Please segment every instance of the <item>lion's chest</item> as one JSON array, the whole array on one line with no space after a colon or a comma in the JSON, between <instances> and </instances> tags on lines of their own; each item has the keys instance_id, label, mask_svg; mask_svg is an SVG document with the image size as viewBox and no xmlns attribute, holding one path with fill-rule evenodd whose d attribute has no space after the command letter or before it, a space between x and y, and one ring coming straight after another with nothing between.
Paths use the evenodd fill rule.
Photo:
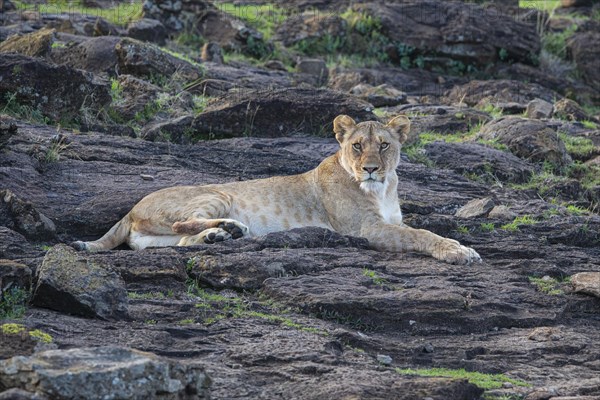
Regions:
<instances>
[{"instance_id":1,"label":"lion's chest","mask_svg":"<svg viewBox=\"0 0 600 400\"><path fill-rule=\"evenodd\" d=\"M377 198L376 204L377 210L384 222L397 225L402 224L402 215L400 207L397 199L387 197L385 198Z\"/></svg>"}]
</instances>

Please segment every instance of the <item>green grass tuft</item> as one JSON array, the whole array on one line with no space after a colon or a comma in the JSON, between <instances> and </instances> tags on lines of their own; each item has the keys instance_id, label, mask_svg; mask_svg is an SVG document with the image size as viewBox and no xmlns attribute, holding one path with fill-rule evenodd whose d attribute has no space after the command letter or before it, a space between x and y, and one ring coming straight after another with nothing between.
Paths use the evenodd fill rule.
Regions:
<instances>
[{"instance_id":1,"label":"green grass tuft","mask_svg":"<svg viewBox=\"0 0 600 400\"><path fill-rule=\"evenodd\" d=\"M481 223L481 230L485 232L493 232L495 229L495 224L493 223Z\"/></svg>"},{"instance_id":2,"label":"green grass tuft","mask_svg":"<svg viewBox=\"0 0 600 400\"><path fill-rule=\"evenodd\" d=\"M527 387L532 386L526 382L508 377L503 374L488 374L477 372L470 372L463 369L432 368L430 369L401 369L397 368L396 372L403 375L412 375L432 377L444 377L460 379L466 379L471 383L485 390L501 388L504 383L510 383L516 386Z\"/></svg>"},{"instance_id":3,"label":"green grass tuft","mask_svg":"<svg viewBox=\"0 0 600 400\"><path fill-rule=\"evenodd\" d=\"M125 2L119 3L115 6L108 8L85 7L82 3L77 1L73 2L64 0L51 0L44 4L30 4L19 1L15 1L15 5L20 11L31 10L36 11L42 14L80 14L88 16L100 17L116 25L125 25L130 22L138 20L142 18L142 1Z\"/></svg>"},{"instance_id":4,"label":"green grass tuft","mask_svg":"<svg viewBox=\"0 0 600 400\"><path fill-rule=\"evenodd\" d=\"M500 229L508 231L514 232L519 230L519 226L526 225L533 225L537 223L538 221L528 215L517 217L511 222L500 227Z\"/></svg>"},{"instance_id":5,"label":"green grass tuft","mask_svg":"<svg viewBox=\"0 0 600 400\"><path fill-rule=\"evenodd\" d=\"M538 291L550 295L559 295L565 293L560 287L561 283L566 283L570 282L570 276L560 280L546 276L541 278L530 276L528 278L530 283L536 286Z\"/></svg>"}]
</instances>

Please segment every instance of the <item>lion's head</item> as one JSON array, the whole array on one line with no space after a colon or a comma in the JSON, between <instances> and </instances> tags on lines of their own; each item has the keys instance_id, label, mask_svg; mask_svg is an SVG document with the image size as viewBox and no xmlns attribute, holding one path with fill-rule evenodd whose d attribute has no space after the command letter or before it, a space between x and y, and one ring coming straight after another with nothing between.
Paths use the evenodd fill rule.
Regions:
<instances>
[{"instance_id":1,"label":"lion's head","mask_svg":"<svg viewBox=\"0 0 600 400\"><path fill-rule=\"evenodd\" d=\"M382 193L387 187L387 178L389 174L393 174L399 162L401 145L406 140L410 127L410 122L406 116L398 116L389 121L387 125L372 121L357 123L348 115L339 115L334 121L334 131L341 148L340 162L344 169L359 183L361 188L366 192Z\"/></svg>"}]
</instances>

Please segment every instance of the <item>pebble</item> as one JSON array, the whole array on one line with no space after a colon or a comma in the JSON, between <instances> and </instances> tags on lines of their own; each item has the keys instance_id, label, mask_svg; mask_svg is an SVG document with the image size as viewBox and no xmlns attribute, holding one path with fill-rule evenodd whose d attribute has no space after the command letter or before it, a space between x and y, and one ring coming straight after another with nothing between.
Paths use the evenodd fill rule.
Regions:
<instances>
[{"instance_id":1,"label":"pebble","mask_svg":"<svg viewBox=\"0 0 600 400\"><path fill-rule=\"evenodd\" d=\"M387 365L391 365L391 364L393 360L390 356L378 354L377 357L377 361L382 364Z\"/></svg>"}]
</instances>

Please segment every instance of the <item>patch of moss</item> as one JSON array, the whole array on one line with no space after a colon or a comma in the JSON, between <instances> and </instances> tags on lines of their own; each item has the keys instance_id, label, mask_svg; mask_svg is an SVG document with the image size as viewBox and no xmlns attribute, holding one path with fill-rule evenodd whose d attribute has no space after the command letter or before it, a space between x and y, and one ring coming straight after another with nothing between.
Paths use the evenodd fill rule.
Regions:
<instances>
[{"instance_id":1,"label":"patch of moss","mask_svg":"<svg viewBox=\"0 0 600 400\"><path fill-rule=\"evenodd\" d=\"M41 342L46 343L52 343L53 339L51 335L40 330L36 329L29 332L30 337L31 337Z\"/></svg>"},{"instance_id":2,"label":"patch of moss","mask_svg":"<svg viewBox=\"0 0 600 400\"><path fill-rule=\"evenodd\" d=\"M432 377L446 377L460 379L466 379L471 383L485 390L501 388L504 383L510 383L516 386L527 387L532 386L526 382L508 377L503 374L488 374L477 372L471 372L464 369L430 368L432 369L401 369L397 368L396 372L403 375L412 375Z\"/></svg>"},{"instance_id":3,"label":"patch of moss","mask_svg":"<svg viewBox=\"0 0 600 400\"><path fill-rule=\"evenodd\" d=\"M0 326L0 328L3 334L8 335L14 335L19 334L25 331L26 330L24 326L19 324L13 323L8 323Z\"/></svg>"},{"instance_id":4,"label":"patch of moss","mask_svg":"<svg viewBox=\"0 0 600 400\"><path fill-rule=\"evenodd\" d=\"M8 323L0 325L0 330L2 334L7 335L19 335L27 332L29 336L34 339L40 342L47 343L51 343L53 340L49 334L37 329L29 331L28 332L26 327L20 324L12 323Z\"/></svg>"},{"instance_id":5,"label":"patch of moss","mask_svg":"<svg viewBox=\"0 0 600 400\"><path fill-rule=\"evenodd\" d=\"M379 276L376 271L371 270L364 267L363 271L363 275L371 279L373 283L374 283L379 286L387 284L387 280Z\"/></svg>"}]
</instances>

